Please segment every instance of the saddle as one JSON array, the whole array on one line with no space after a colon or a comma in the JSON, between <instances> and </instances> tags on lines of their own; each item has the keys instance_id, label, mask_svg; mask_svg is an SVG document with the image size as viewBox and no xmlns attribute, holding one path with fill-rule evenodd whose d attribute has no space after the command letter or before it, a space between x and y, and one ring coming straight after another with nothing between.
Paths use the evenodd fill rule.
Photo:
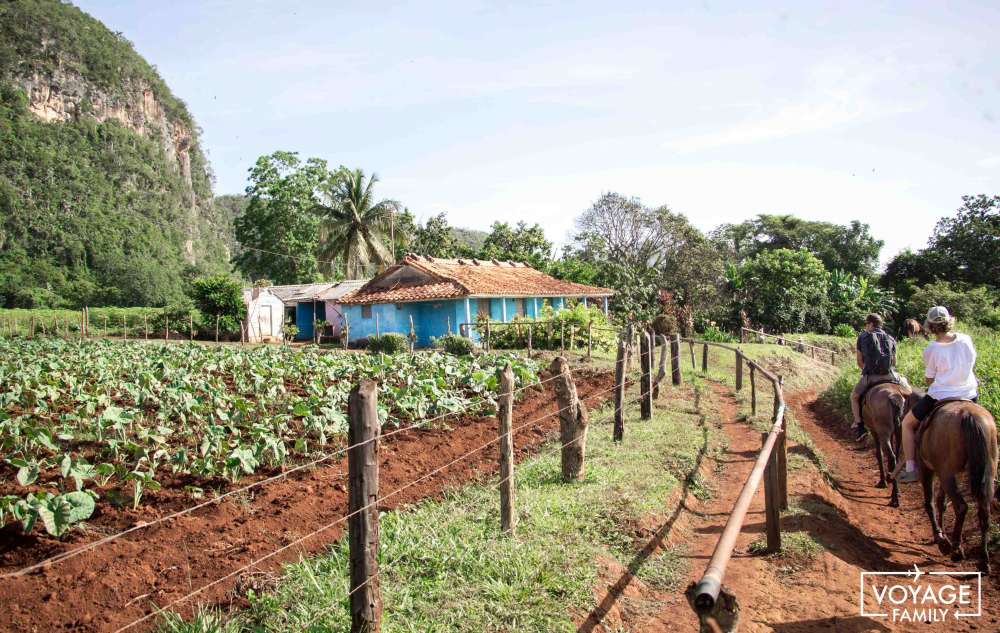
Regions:
<instances>
[{"instance_id":1,"label":"saddle","mask_svg":"<svg viewBox=\"0 0 1000 633\"><path fill-rule=\"evenodd\" d=\"M923 434L933 421L938 411L945 405L955 402L973 402L967 398L944 398L936 402L934 406L925 418L918 425L915 436L916 440L916 446L920 447Z\"/></svg>"},{"instance_id":2,"label":"saddle","mask_svg":"<svg viewBox=\"0 0 1000 633\"><path fill-rule=\"evenodd\" d=\"M869 392L876 387L885 384L900 384L898 381L890 379L884 379L875 382L867 386L861 395L858 401L863 404Z\"/></svg>"}]
</instances>

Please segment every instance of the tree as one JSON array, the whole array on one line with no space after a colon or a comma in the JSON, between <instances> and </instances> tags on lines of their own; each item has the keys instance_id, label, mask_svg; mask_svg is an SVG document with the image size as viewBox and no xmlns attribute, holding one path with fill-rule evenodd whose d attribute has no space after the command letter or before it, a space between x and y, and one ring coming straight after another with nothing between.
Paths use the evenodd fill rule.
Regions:
<instances>
[{"instance_id":1,"label":"tree","mask_svg":"<svg viewBox=\"0 0 1000 633\"><path fill-rule=\"evenodd\" d=\"M944 281L938 281L917 288L907 303L905 309L909 316L922 321L930 307L941 305L948 308L952 315L961 320L976 323L991 320L994 316L995 296L984 286L970 287L964 284L957 284Z\"/></svg>"},{"instance_id":2,"label":"tree","mask_svg":"<svg viewBox=\"0 0 1000 633\"><path fill-rule=\"evenodd\" d=\"M329 187L336 175L330 172L324 159L312 158L303 163L295 152L277 151L270 155L260 157L250 172L250 184L246 190L248 202L242 215L234 219L235 235L243 251L233 259L237 268L252 279L266 277L278 284L290 284L312 282L319 278L319 266L316 258L320 217L317 211L317 201L320 189Z\"/></svg>"},{"instance_id":3,"label":"tree","mask_svg":"<svg viewBox=\"0 0 1000 633\"><path fill-rule=\"evenodd\" d=\"M427 219L424 224L417 227L413 247L414 251L418 254L432 257L447 258L455 257L458 253L458 248L452 228L448 224L445 212L442 212Z\"/></svg>"},{"instance_id":4,"label":"tree","mask_svg":"<svg viewBox=\"0 0 1000 633\"><path fill-rule=\"evenodd\" d=\"M242 286L238 280L226 275L200 276L192 281L190 293L195 305L202 314L220 318L220 329L224 331L234 331L239 328L239 324L246 314L246 308L242 293Z\"/></svg>"},{"instance_id":5,"label":"tree","mask_svg":"<svg viewBox=\"0 0 1000 633\"><path fill-rule=\"evenodd\" d=\"M675 213L665 206L652 208L644 206L638 198L628 198L616 193L606 193L577 219L577 232L572 246L563 256L595 263L598 270L596 281L601 285L615 288L617 294L612 303L613 309L639 315L650 315L656 313L660 288L671 291L677 304L689 315L717 304L721 299L723 262L715 246L681 214Z\"/></svg>"},{"instance_id":6,"label":"tree","mask_svg":"<svg viewBox=\"0 0 1000 633\"><path fill-rule=\"evenodd\" d=\"M845 324L857 329L863 326L866 315L873 312L879 314L887 321L895 320L898 312L898 303L893 292L882 288L866 277L861 277L836 269L830 275L828 290L828 309L831 325Z\"/></svg>"},{"instance_id":7,"label":"tree","mask_svg":"<svg viewBox=\"0 0 1000 633\"><path fill-rule=\"evenodd\" d=\"M664 206L654 209L644 206L638 198L628 198L616 193L605 193L576 220L577 231L573 238L577 251L592 259L618 262L631 269L636 270L646 267L657 267L663 253L668 246L669 234L666 228L673 214Z\"/></svg>"},{"instance_id":8,"label":"tree","mask_svg":"<svg viewBox=\"0 0 1000 633\"><path fill-rule=\"evenodd\" d=\"M883 242L871 236L869 226L855 220L846 225L817 221L809 221L790 215L773 215L761 214L757 218L736 224L724 224L713 231L712 238L726 257L741 261L751 258L764 250L785 249L806 249L822 261L827 270L841 270L859 276L872 276L875 272Z\"/></svg>"},{"instance_id":9,"label":"tree","mask_svg":"<svg viewBox=\"0 0 1000 633\"><path fill-rule=\"evenodd\" d=\"M544 268L551 256L552 243L546 239L543 228L538 224L529 227L525 222L521 221L512 229L507 222L493 222L491 230L478 254L479 259L493 259L507 261L523 262L537 268Z\"/></svg>"},{"instance_id":10,"label":"tree","mask_svg":"<svg viewBox=\"0 0 1000 633\"><path fill-rule=\"evenodd\" d=\"M374 189L378 179L374 173L366 179L362 169L343 170L336 179L328 182L329 187L325 192L326 204L315 207L321 216L320 258L331 261L340 260L343 264L343 272L348 278L360 279L386 266L392 258L389 242L391 224L401 205L395 200L386 199L375 201Z\"/></svg>"},{"instance_id":11,"label":"tree","mask_svg":"<svg viewBox=\"0 0 1000 633\"><path fill-rule=\"evenodd\" d=\"M943 267L941 278L949 280L959 280L976 285L988 285L1000 288L1000 258L996 257L1000 249L1000 195L989 196L981 194L976 196L962 196L963 205L959 208L955 217L941 219L936 226L928 250L934 253Z\"/></svg>"},{"instance_id":12,"label":"tree","mask_svg":"<svg viewBox=\"0 0 1000 633\"><path fill-rule=\"evenodd\" d=\"M830 328L825 313L829 276L821 261L805 249L777 249L763 251L740 265L735 281L743 303L735 308L745 310L753 323L778 332L797 332L809 328L826 331Z\"/></svg>"}]
</instances>

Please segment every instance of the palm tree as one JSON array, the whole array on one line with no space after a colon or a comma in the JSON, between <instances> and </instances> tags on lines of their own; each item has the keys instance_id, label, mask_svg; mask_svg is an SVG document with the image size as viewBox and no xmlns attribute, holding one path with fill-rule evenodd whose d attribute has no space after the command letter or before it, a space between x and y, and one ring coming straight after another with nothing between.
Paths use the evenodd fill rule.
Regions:
<instances>
[{"instance_id":1,"label":"palm tree","mask_svg":"<svg viewBox=\"0 0 1000 633\"><path fill-rule=\"evenodd\" d=\"M352 171L344 170L327 193L329 205L319 205L317 211L321 216L319 258L330 261L342 261L346 278L361 278L373 267L384 268L392 259L393 255L386 246L395 215L401 206L397 201L385 199L374 202L374 186L378 179L374 174L367 178L360 168ZM327 262L326 267L333 273L333 264Z\"/></svg>"}]
</instances>

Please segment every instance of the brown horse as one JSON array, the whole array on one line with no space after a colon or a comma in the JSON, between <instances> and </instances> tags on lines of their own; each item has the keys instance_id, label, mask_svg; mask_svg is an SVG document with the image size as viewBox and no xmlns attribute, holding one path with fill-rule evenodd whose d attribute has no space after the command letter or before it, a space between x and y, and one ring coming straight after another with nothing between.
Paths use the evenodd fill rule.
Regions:
<instances>
[{"instance_id":1,"label":"brown horse","mask_svg":"<svg viewBox=\"0 0 1000 633\"><path fill-rule=\"evenodd\" d=\"M950 554L954 561L963 560L962 530L968 506L959 490L956 475L964 471L968 474L970 492L976 501L978 518L981 533L980 570L989 573L988 535L990 527L990 505L994 495L994 480L997 472L998 454L996 423L989 411L977 404L967 401L952 401L941 404L932 414L926 429L921 435L918 448L920 476L924 494L924 506L931 523L935 542L943 554ZM950 540L943 532L943 515L945 508L945 495L950 499L955 515L955 523ZM937 502L937 514L932 507L933 483L935 476L940 480Z\"/></svg>"},{"instance_id":2,"label":"brown horse","mask_svg":"<svg viewBox=\"0 0 1000 633\"><path fill-rule=\"evenodd\" d=\"M907 319L904 323L903 331L905 336L908 338L915 338L922 333L922 328L920 323L913 319Z\"/></svg>"},{"instance_id":3,"label":"brown horse","mask_svg":"<svg viewBox=\"0 0 1000 633\"><path fill-rule=\"evenodd\" d=\"M889 382L876 385L867 391L862 402L862 417L874 440L875 456L879 469L880 478L875 487L886 488L886 472L892 473L896 466L896 457L901 445L901 422L907 407L907 396L899 384ZM898 484L893 479L889 507L899 507ZM886 466L882 460L885 455Z\"/></svg>"}]
</instances>

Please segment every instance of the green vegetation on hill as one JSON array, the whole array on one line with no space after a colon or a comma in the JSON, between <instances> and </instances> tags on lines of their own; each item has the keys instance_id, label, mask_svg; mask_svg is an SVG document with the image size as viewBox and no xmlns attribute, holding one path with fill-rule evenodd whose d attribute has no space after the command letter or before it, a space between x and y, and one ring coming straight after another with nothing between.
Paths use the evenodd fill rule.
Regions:
<instances>
[{"instance_id":1,"label":"green vegetation on hill","mask_svg":"<svg viewBox=\"0 0 1000 633\"><path fill-rule=\"evenodd\" d=\"M178 119L193 129L194 122L183 102L174 96L153 66L135 52L132 43L120 33L111 31L102 23L73 5L55 0L18 0L0 4L0 76L24 75L36 72L50 76L54 71L72 72L110 95L124 98L129 96L123 89L127 82L140 81L148 85L171 119Z\"/></svg>"},{"instance_id":2,"label":"green vegetation on hill","mask_svg":"<svg viewBox=\"0 0 1000 633\"><path fill-rule=\"evenodd\" d=\"M129 42L73 6L53 1L30 0L0 3L0 307L77 307L81 305L163 305L183 299L184 278L199 272L218 272L228 267L227 236L231 231L226 210L211 205L211 175L197 141L197 130L183 103L172 95L154 69L134 51ZM151 90L171 123L183 127L189 135L190 182L163 148L172 143L149 125L143 135L112 119L101 122L89 114L91 93L133 110L144 86ZM72 120L46 123L28 111L29 101L19 80L36 75L42 78L70 77L83 92ZM196 266L190 265L186 245L190 238Z\"/></svg>"}]
</instances>

